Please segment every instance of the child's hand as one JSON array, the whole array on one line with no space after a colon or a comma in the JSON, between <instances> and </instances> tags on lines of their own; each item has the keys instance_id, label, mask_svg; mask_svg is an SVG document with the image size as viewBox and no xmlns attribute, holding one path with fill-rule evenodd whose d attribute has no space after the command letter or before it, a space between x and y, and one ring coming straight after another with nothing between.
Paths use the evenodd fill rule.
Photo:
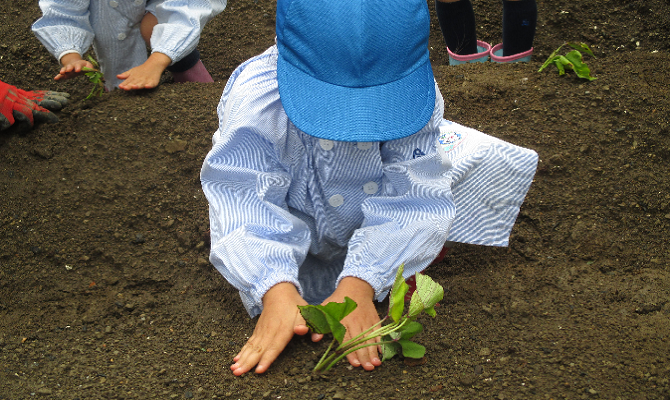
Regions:
<instances>
[{"instance_id":1,"label":"child's hand","mask_svg":"<svg viewBox=\"0 0 670 400\"><path fill-rule=\"evenodd\" d=\"M324 305L330 302L343 302L345 297L349 297L357 303L357 308L340 322L345 326L346 330L344 341L351 339L380 321L379 316L373 302L374 294L373 288L366 282L360 279L353 277L345 277L340 282L335 292L322 303ZM370 371L381 365L378 346L368 346L351 353L346 356L351 365L356 367L361 366L366 370ZM317 341L321 339L323 335L313 334L312 340ZM379 337L374 340L379 341Z\"/></svg>"},{"instance_id":2,"label":"child's hand","mask_svg":"<svg viewBox=\"0 0 670 400\"><path fill-rule=\"evenodd\" d=\"M66 80L77 76L83 73L82 69L84 67L93 69L94 67L90 62L82 59L78 53L71 53L64 56L60 60L63 66L60 70L58 75L55 76L54 80Z\"/></svg>"},{"instance_id":3,"label":"child's hand","mask_svg":"<svg viewBox=\"0 0 670 400\"><path fill-rule=\"evenodd\" d=\"M133 68L127 71L117 75L117 79L125 79L118 87L126 91L142 89L149 89L157 87L160 82L161 76L166 68L171 64L171 59L166 55L155 51L142 65Z\"/></svg>"},{"instance_id":4,"label":"child's hand","mask_svg":"<svg viewBox=\"0 0 670 400\"><path fill-rule=\"evenodd\" d=\"M234 363L230 368L236 376L242 375L256 366L255 373L264 373L284 349L294 334L303 335L309 331L307 326L298 309L297 305L307 305L306 301L302 298L293 284L284 282L272 287L263 297L263 309L252 335L234 359Z\"/></svg>"}]
</instances>

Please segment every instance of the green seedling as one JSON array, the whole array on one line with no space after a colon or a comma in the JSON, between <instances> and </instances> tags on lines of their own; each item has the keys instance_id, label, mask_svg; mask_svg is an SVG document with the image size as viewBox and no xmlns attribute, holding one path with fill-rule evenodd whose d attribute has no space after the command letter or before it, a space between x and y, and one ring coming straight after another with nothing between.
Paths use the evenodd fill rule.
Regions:
<instances>
[{"instance_id":1,"label":"green seedling","mask_svg":"<svg viewBox=\"0 0 670 400\"><path fill-rule=\"evenodd\" d=\"M340 321L355 309L358 305L351 299L346 297L343 303L332 302L325 305L316 305L298 306L312 332L323 334L332 334L333 339L314 369L315 372L327 371L347 355L364 347L382 345L382 360L387 360L398 354L408 358L419 359L425 355L425 347L410 340L423 330L423 326L416 320L423 311L432 317L436 315L434 307L443 297L444 292L442 286L435 282L428 276L421 274L416 274L416 288L406 308L404 299L409 287L401 275L405 266L401 266L397 272L394 284L390 293L388 315L377 324L353 338L344 341L346 329ZM381 342L374 342L373 338L381 338Z\"/></svg>"},{"instance_id":2,"label":"green seedling","mask_svg":"<svg viewBox=\"0 0 670 400\"><path fill-rule=\"evenodd\" d=\"M537 72L540 72L553 63L557 68L560 75L564 75L566 69L572 69L579 78L587 79L591 81L598 79L591 76L589 67L584 63L582 61L582 51L590 55L595 58L595 56L589 47L584 43L578 43L568 42L560 46L554 51L540 68ZM562 47L566 45L566 44L575 49L564 55L558 54Z\"/></svg>"},{"instance_id":3,"label":"green seedling","mask_svg":"<svg viewBox=\"0 0 670 400\"><path fill-rule=\"evenodd\" d=\"M101 96L104 92L104 85L103 74L99 69L99 65L97 61L90 55L88 55L88 59L94 67L94 68L83 67L82 69L85 73L89 80L94 86L89 94L86 98L87 99L97 96Z\"/></svg>"}]
</instances>

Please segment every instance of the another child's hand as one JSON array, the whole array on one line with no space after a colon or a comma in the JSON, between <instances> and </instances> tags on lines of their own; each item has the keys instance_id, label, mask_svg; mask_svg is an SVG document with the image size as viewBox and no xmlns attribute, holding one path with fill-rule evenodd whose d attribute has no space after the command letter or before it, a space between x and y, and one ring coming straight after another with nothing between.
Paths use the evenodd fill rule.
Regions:
<instances>
[{"instance_id":1,"label":"another child's hand","mask_svg":"<svg viewBox=\"0 0 670 400\"><path fill-rule=\"evenodd\" d=\"M90 62L82 59L78 53L71 53L67 54L61 58L61 62L63 66L60 70L58 75L55 76L54 80L66 80L77 76L83 73L82 69L85 67L93 69L94 67Z\"/></svg>"},{"instance_id":2,"label":"another child's hand","mask_svg":"<svg viewBox=\"0 0 670 400\"><path fill-rule=\"evenodd\" d=\"M366 282L360 279L353 277L345 277L340 282L335 292L322 303L324 305L330 302L343 302L345 297L349 297L357 303L357 308L340 322L346 327L346 332L344 338L345 341L351 339L380 321L379 316L373 302L374 294L374 289ZM347 355L347 359L351 365L356 367L362 366L365 370L370 371L381 365L378 346L368 346L351 353ZM312 340L317 341L321 339L323 335L313 334ZM375 339L378 343L379 338Z\"/></svg>"},{"instance_id":3,"label":"another child's hand","mask_svg":"<svg viewBox=\"0 0 670 400\"><path fill-rule=\"evenodd\" d=\"M127 91L133 90L154 88L159 85L161 76L166 68L171 64L171 60L167 55L157 52L155 52L141 65L117 75L117 79L125 79L118 87Z\"/></svg>"},{"instance_id":4,"label":"another child's hand","mask_svg":"<svg viewBox=\"0 0 670 400\"><path fill-rule=\"evenodd\" d=\"M68 93L44 91L26 91L0 81L0 131L8 128L17 122L23 122L25 126L33 127L36 122L58 122L57 116L49 111L60 110L67 102Z\"/></svg>"},{"instance_id":5,"label":"another child's hand","mask_svg":"<svg viewBox=\"0 0 670 400\"><path fill-rule=\"evenodd\" d=\"M255 373L262 373L266 371L290 341L294 334L303 335L309 331L307 326L298 309L297 305L307 305L306 301L300 296L296 287L292 283L283 282L272 287L263 297L263 309L252 335L234 359L234 363L230 368L236 376L242 375L256 366Z\"/></svg>"}]
</instances>

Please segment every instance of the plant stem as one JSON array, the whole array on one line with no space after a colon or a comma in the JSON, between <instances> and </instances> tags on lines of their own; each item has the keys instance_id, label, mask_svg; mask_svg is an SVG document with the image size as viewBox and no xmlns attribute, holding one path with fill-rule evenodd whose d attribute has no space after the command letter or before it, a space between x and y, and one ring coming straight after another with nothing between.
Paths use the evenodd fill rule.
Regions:
<instances>
[{"instance_id":1,"label":"plant stem","mask_svg":"<svg viewBox=\"0 0 670 400\"><path fill-rule=\"evenodd\" d=\"M402 327L408 320L404 319L399 321L379 328L371 333L365 337L362 336L370 331L377 325L385 320L385 319L374 325L370 328L353 338L347 341L342 343L336 350L338 352L348 351L352 347L376 337L385 335L394 331Z\"/></svg>"},{"instance_id":2,"label":"plant stem","mask_svg":"<svg viewBox=\"0 0 670 400\"><path fill-rule=\"evenodd\" d=\"M317 371L317 368L323 363L336 341L337 340L333 338L333 339L324 353L319 361L316 365L314 369L314 371Z\"/></svg>"},{"instance_id":3,"label":"plant stem","mask_svg":"<svg viewBox=\"0 0 670 400\"><path fill-rule=\"evenodd\" d=\"M374 327L383 322L386 318L355 337L341 344L336 350L336 352L325 358L325 354L324 355L314 369L314 371L320 371L324 365L328 365L325 370L329 370L335 363L352 352L364 347L375 345L379 345L383 342L365 343L369 340L389 334L403 327L410 319L405 317L399 321L382 327L363 337L364 334L371 331ZM329 347L326 353L328 353L331 347Z\"/></svg>"},{"instance_id":4,"label":"plant stem","mask_svg":"<svg viewBox=\"0 0 670 400\"><path fill-rule=\"evenodd\" d=\"M359 349L371 346L377 346L385 344L391 343L394 341L382 341L384 342L368 343L363 344L351 349L345 353L339 355L331 362L328 365L324 370L324 371L328 371L329 370L338 362L343 358L350 353L358 350ZM333 354L337 356L337 353Z\"/></svg>"},{"instance_id":5,"label":"plant stem","mask_svg":"<svg viewBox=\"0 0 670 400\"><path fill-rule=\"evenodd\" d=\"M351 344L352 343L365 335L371 331L376 327L384 322L389 317L385 317L385 318L381 320L356 336L340 344L336 349L336 351L341 351Z\"/></svg>"}]
</instances>

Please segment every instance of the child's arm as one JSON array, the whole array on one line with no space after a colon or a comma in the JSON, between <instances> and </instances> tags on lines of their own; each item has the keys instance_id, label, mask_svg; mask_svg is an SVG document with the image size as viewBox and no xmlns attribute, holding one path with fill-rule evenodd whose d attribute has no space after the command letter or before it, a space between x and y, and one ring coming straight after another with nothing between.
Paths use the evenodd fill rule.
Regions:
<instances>
[{"instance_id":1,"label":"child's arm","mask_svg":"<svg viewBox=\"0 0 670 400\"><path fill-rule=\"evenodd\" d=\"M59 72L59 74L55 76L54 80L66 80L74 77L79 75L83 73L82 69L85 67L93 69L95 67L89 61L83 60L80 54L76 53L70 53L63 56L60 61L61 61L62 67Z\"/></svg>"},{"instance_id":2,"label":"child's arm","mask_svg":"<svg viewBox=\"0 0 670 400\"><path fill-rule=\"evenodd\" d=\"M117 78L125 80L118 87L127 91L131 90L155 88L159 84L161 75L167 67L171 64L172 60L166 55L155 51L143 64L117 75Z\"/></svg>"},{"instance_id":3,"label":"child's arm","mask_svg":"<svg viewBox=\"0 0 670 400\"><path fill-rule=\"evenodd\" d=\"M170 16L167 18L159 18L158 24L154 26L150 45L152 53L161 53L169 57L172 61L177 62L192 52L197 46L202 30L207 23L224 10L227 4L227 0L167 0L156 3L154 15Z\"/></svg>"},{"instance_id":4,"label":"child's arm","mask_svg":"<svg viewBox=\"0 0 670 400\"><path fill-rule=\"evenodd\" d=\"M61 72L56 76L55 80L68 79L79 74L83 65L79 63L71 68L66 67L81 60L81 56L90 48L95 36L89 20L90 14L89 9L90 1L49 0L40 0L39 5L43 15L32 25L32 30L38 39L53 56L60 61L65 70L61 68ZM89 62L87 66L92 67Z\"/></svg>"},{"instance_id":5,"label":"child's arm","mask_svg":"<svg viewBox=\"0 0 670 400\"><path fill-rule=\"evenodd\" d=\"M204 161L201 176L202 187L209 203L211 238L210 260L229 283L239 290L243 305L252 317L260 315L253 337L237 356L231 370L238 375L257 367L256 372L264 372L294 334L305 334L308 329L298 327L305 323L299 318L297 304L307 304L298 294L298 271L309 250L311 239L309 226L290 212L286 203L287 195L292 182L288 163L282 163L275 146L268 136L278 134L288 126L288 120L279 101L277 88L266 83L275 73L270 61L274 55L265 53L246 62L235 70L229 79L218 107L220 126L213 139L214 145ZM280 341L275 336L280 326L283 333ZM272 300L282 290L281 301ZM262 355L254 350L260 348Z\"/></svg>"},{"instance_id":6,"label":"child's arm","mask_svg":"<svg viewBox=\"0 0 670 400\"><path fill-rule=\"evenodd\" d=\"M351 339L380 321L379 316L373 302L373 298L375 293L371 285L361 279L353 277L343 277L334 293L323 302L324 305L330 302L343 302L345 297L349 297L357 303L357 308L341 321L346 328L346 332L344 338L345 341ZM347 358L351 365L355 367L362 366L365 370L370 371L376 367L381 365L381 361L379 357L378 346L369 346L349 354ZM311 336L314 341L319 341L323 335L315 335Z\"/></svg>"},{"instance_id":7,"label":"child's arm","mask_svg":"<svg viewBox=\"0 0 670 400\"><path fill-rule=\"evenodd\" d=\"M242 375L256 366L255 373L264 373L284 349L294 334L305 335L308 331L305 321L302 317L297 306L308 304L302 298L292 283L282 282L269 289L263 297L263 309L252 335L234 359L230 368L236 376Z\"/></svg>"}]
</instances>

